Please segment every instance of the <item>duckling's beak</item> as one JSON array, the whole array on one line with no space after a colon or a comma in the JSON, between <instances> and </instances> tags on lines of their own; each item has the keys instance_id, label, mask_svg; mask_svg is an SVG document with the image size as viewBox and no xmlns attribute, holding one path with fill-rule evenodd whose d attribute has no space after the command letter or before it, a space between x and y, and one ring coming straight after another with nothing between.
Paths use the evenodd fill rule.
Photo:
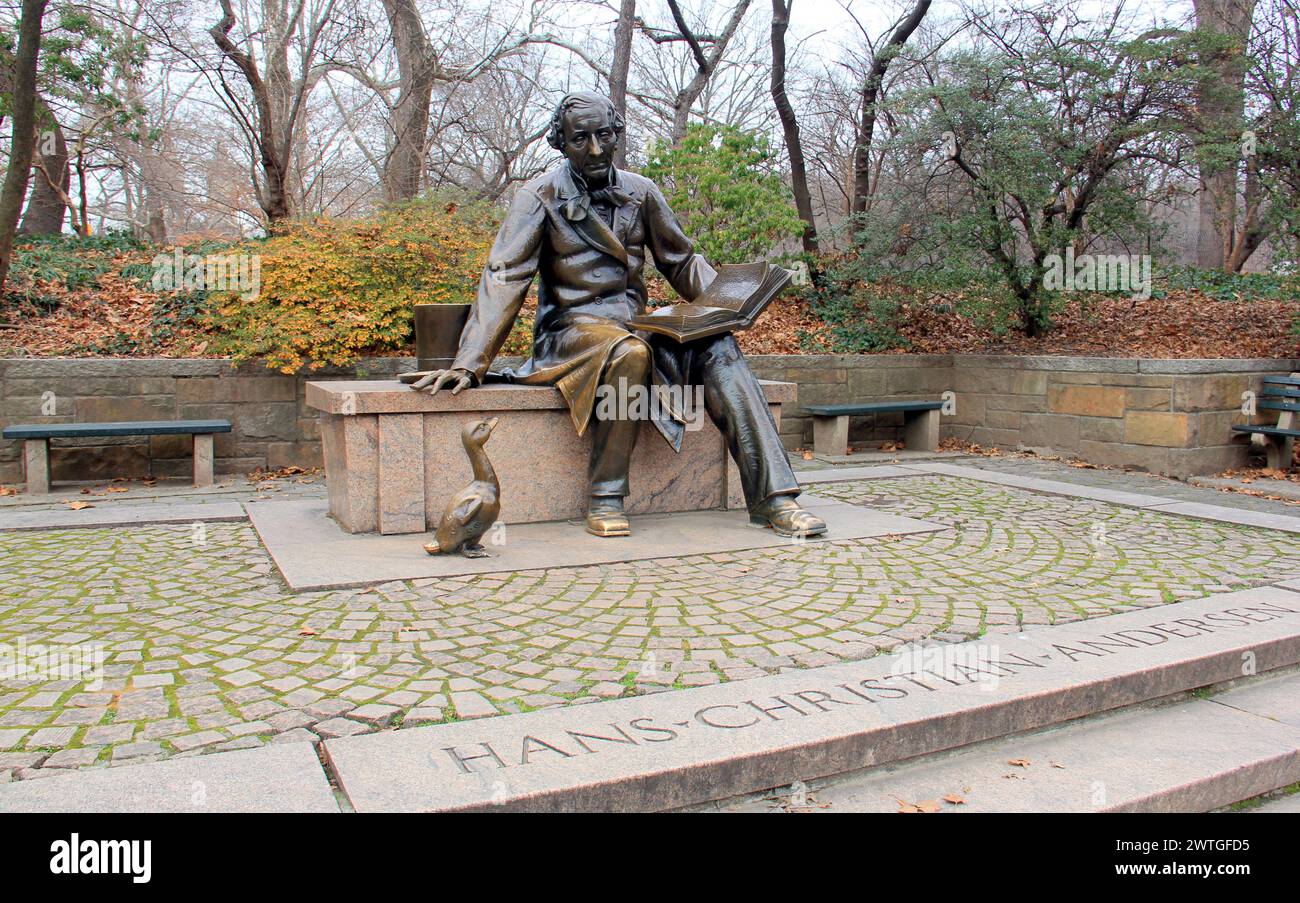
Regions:
<instances>
[{"instance_id":1,"label":"duckling's beak","mask_svg":"<svg viewBox=\"0 0 1300 903\"><path fill-rule=\"evenodd\" d=\"M488 435L490 436L498 424L500 418L494 417L487 421Z\"/></svg>"}]
</instances>

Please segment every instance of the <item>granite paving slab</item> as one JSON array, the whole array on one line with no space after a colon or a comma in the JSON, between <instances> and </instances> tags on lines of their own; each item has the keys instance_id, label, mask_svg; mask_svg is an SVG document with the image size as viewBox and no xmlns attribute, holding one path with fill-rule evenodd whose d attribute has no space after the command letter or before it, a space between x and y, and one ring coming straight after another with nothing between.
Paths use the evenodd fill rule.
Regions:
<instances>
[{"instance_id":1,"label":"granite paving slab","mask_svg":"<svg viewBox=\"0 0 1300 903\"><path fill-rule=\"evenodd\" d=\"M234 501L215 501L201 504L160 504L95 506L74 510L69 508L38 510L0 510L0 531L127 526L200 522L228 522L245 520L247 516L242 505Z\"/></svg>"},{"instance_id":2,"label":"granite paving slab","mask_svg":"<svg viewBox=\"0 0 1300 903\"><path fill-rule=\"evenodd\" d=\"M159 813L200 812L338 812L338 805L311 743L284 743L259 748L110 768L96 768L37 780L0 784L0 813L36 812Z\"/></svg>"},{"instance_id":3,"label":"granite paving slab","mask_svg":"<svg viewBox=\"0 0 1300 903\"><path fill-rule=\"evenodd\" d=\"M1003 739L929 759L867 771L801 787L802 799L792 800L787 790L761 798L728 801L710 809L726 812L749 812L777 807L812 812L899 812L907 805L929 802L943 812L1204 812L1300 781L1300 725L1271 721L1218 702L1218 697L1157 707L1143 707L1034 734ZM1300 678L1288 677L1267 681L1300 701ZM952 803L943 798L955 796L964 802Z\"/></svg>"},{"instance_id":4,"label":"granite paving slab","mask_svg":"<svg viewBox=\"0 0 1300 903\"><path fill-rule=\"evenodd\" d=\"M633 516L631 538L600 538L589 535L578 521L495 526L484 539L490 557L474 559L458 555L428 555L423 549L432 534L390 536L345 533L328 515L326 503L317 500L250 503L247 508L251 521L287 583L296 591L360 586L388 581L602 564L758 549L887 536L903 536L945 530L945 526L810 495L804 495L803 504L828 522L828 534L800 542L749 524L746 511L710 511Z\"/></svg>"},{"instance_id":5,"label":"granite paving slab","mask_svg":"<svg viewBox=\"0 0 1300 903\"><path fill-rule=\"evenodd\" d=\"M1300 594L1269 586L1117 615L1100 622L1085 622L944 646L916 647L886 656L679 692L326 741L325 750L341 787L357 811L489 810L499 807L535 811L666 809L813 780L1005 736L1300 662Z\"/></svg>"},{"instance_id":6,"label":"granite paving slab","mask_svg":"<svg viewBox=\"0 0 1300 903\"><path fill-rule=\"evenodd\" d=\"M1284 531L1291 533L1300 533L1300 517L1296 517L1195 502L1172 502L1164 505L1153 506L1154 510L1196 518L1248 526Z\"/></svg>"}]
</instances>

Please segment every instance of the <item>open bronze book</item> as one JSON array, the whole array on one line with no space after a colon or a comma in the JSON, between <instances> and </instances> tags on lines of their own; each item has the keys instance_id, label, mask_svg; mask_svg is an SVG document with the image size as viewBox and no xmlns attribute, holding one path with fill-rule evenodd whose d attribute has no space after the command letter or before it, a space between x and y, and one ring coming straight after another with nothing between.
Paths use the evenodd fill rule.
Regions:
<instances>
[{"instance_id":1,"label":"open bronze book","mask_svg":"<svg viewBox=\"0 0 1300 903\"><path fill-rule=\"evenodd\" d=\"M791 281L791 274L782 267L763 262L720 265L717 277L694 302L665 306L632 318L628 324L631 328L665 335L683 343L718 334L734 332L749 328L766 307Z\"/></svg>"}]
</instances>

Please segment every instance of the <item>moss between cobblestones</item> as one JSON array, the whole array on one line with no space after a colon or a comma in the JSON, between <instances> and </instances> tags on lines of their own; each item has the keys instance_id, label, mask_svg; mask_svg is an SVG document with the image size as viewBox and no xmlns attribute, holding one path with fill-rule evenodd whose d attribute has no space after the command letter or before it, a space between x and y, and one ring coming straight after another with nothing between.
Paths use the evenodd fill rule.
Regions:
<instances>
[{"instance_id":1,"label":"moss between cobblestones","mask_svg":"<svg viewBox=\"0 0 1300 903\"><path fill-rule=\"evenodd\" d=\"M449 724L460 720L446 695L452 677L472 677L484 691L507 687L521 692L497 708L523 710L589 698L589 688L617 673L625 694L635 694L642 661L664 659L674 688L683 688L685 675L674 663L704 660L720 682L731 673L770 673L809 662L862 657L868 643L889 648L914 635L985 636L991 629L1091 617L1300 576L1300 539L1278 533L938 477L819 485L817 494L946 525L944 532L884 539L840 541L678 559L392 583L372 588L292 594L283 583L248 524L210 524L206 544L194 545L189 525L0 534L0 643L100 642L106 646L106 686L113 688L141 673L173 673L175 682L162 688L167 714L192 733L295 711L307 716L307 706L368 686L376 703L398 692L399 726L411 707L438 706ZM16 714L18 698L0 712L5 724L30 729L57 721L78 689L61 686L53 707ZM133 691L116 692L96 724L130 723L133 742L158 718L120 719L118 707ZM248 657L251 677L241 692L215 664ZM127 603L127 612L93 612L105 603ZM86 730L79 725L66 749L83 745ZM1093 525L1104 526L1105 545L1091 541ZM99 759L108 760L117 744L107 744Z\"/></svg>"}]
</instances>

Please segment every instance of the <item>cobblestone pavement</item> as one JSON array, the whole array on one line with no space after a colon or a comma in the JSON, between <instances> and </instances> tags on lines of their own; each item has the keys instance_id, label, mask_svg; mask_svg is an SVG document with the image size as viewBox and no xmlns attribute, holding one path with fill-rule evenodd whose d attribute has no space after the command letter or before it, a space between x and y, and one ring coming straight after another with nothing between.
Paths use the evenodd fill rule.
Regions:
<instances>
[{"instance_id":1,"label":"cobblestone pavement","mask_svg":"<svg viewBox=\"0 0 1300 903\"><path fill-rule=\"evenodd\" d=\"M1207 522L936 476L821 484L818 494L944 524L944 532L592 567L391 583L367 589L293 594L286 589L251 527L245 523L0 533L0 650L51 644L103 649L102 686L89 688L76 680L0 680L0 780L35 778L75 768L335 736L754 677L774 671L866 657L918 638L963 639L1024 624L1056 623L1300 577L1300 539L1280 532Z\"/></svg>"}]
</instances>

